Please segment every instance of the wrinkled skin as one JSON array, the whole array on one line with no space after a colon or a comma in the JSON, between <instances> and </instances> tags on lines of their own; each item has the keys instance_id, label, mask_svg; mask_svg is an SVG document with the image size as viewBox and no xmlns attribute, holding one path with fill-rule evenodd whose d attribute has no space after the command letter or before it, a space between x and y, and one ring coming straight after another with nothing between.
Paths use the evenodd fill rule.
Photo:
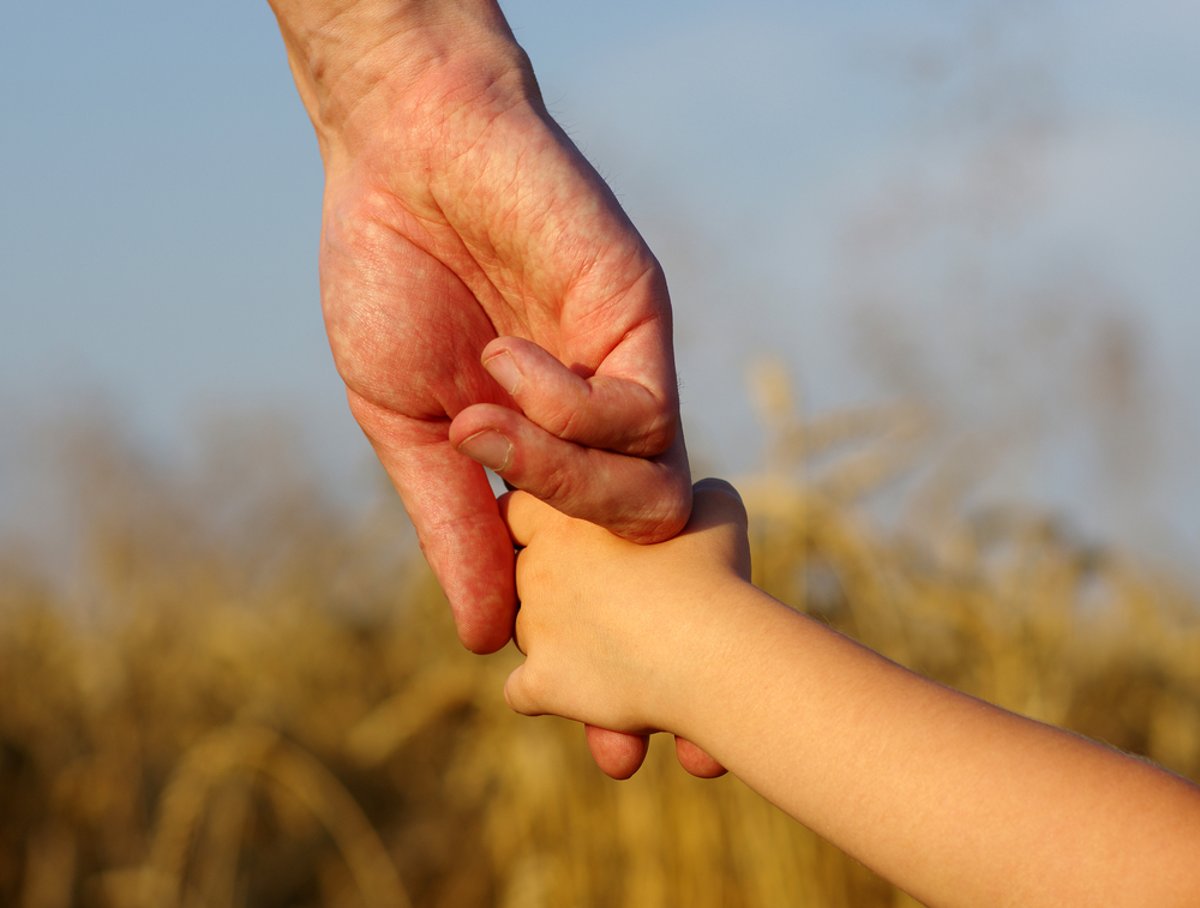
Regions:
<instances>
[{"instance_id":1,"label":"wrinkled skin","mask_svg":"<svg viewBox=\"0 0 1200 908\"><path fill-rule=\"evenodd\" d=\"M495 652L511 638L516 608L512 547L481 463L565 513L591 520L637 542L673 537L686 523L692 501L687 459L679 421L668 292L661 268L600 178L545 111L528 61L491 0L417 2L273 0L298 88L315 126L326 172L320 259L322 306L335 363L346 385L350 407L404 501L425 554L448 598L463 645L477 653ZM589 728L588 742L601 769L618 778L634 773L645 755L645 739ZM682 749L684 766L706 776L719 770L703 753Z\"/></svg>"}]
</instances>

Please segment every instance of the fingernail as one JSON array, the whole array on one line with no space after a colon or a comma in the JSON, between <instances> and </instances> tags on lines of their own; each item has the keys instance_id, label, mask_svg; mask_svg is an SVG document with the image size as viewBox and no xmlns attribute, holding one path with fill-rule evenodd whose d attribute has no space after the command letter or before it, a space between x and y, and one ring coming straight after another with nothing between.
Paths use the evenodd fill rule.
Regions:
<instances>
[{"instance_id":1,"label":"fingernail","mask_svg":"<svg viewBox=\"0 0 1200 908\"><path fill-rule=\"evenodd\" d=\"M496 381L510 394L515 394L520 384L522 376L512 355L505 350L491 357L483 362L483 366Z\"/></svg>"},{"instance_id":2,"label":"fingernail","mask_svg":"<svg viewBox=\"0 0 1200 908\"><path fill-rule=\"evenodd\" d=\"M459 446L459 450L478 462L498 473L502 472L510 466L513 449L512 443L503 435L491 429L487 429L468 437Z\"/></svg>"}]
</instances>

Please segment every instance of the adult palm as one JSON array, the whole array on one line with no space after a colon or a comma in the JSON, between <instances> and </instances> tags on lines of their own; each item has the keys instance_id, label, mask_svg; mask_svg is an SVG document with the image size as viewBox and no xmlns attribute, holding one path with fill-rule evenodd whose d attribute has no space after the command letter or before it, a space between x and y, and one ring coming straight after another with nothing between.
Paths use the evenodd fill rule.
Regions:
<instances>
[{"instance_id":1,"label":"adult palm","mask_svg":"<svg viewBox=\"0 0 1200 908\"><path fill-rule=\"evenodd\" d=\"M589 518L639 542L668 538L686 522L690 503L686 460L678 420L667 291L657 263L590 166L529 97L515 103L500 86L471 90L441 75L438 92L407 90L408 103L362 134L351 155L329 154L321 254L322 301L335 362L348 388L351 407L404 499L427 555L450 600L464 645L484 653L508 641L513 620L512 548L481 466L458 450L475 451L490 431L502 439L488 450L497 473L568 513Z\"/></svg>"}]
</instances>

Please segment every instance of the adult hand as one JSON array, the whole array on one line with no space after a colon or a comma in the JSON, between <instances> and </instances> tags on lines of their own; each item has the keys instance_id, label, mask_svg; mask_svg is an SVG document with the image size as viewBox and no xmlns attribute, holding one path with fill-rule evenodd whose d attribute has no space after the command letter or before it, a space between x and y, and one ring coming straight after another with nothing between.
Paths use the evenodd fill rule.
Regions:
<instances>
[{"instance_id":1,"label":"adult hand","mask_svg":"<svg viewBox=\"0 0 1200 908\"><path fill-rule=\"evenodd\" d=\"M347 387L350 407L403 499L423 549L449 600L462 643L475 652L494 652L510 639L516 606L512 548L481 464L566 513L591 520L638 542L672 537L688 520L691 488L678 414L668 293L661 269L605 185L544 109L533 74L494 0L272 0L298 88L316 129L326 173L321 252L322 303L335 363ZM633 774L645 753L644 740L589 730L589 742L601 768L615 777ZM715 771L702 755L690 760L692 770Z\"/></svg>"}]
</instances>

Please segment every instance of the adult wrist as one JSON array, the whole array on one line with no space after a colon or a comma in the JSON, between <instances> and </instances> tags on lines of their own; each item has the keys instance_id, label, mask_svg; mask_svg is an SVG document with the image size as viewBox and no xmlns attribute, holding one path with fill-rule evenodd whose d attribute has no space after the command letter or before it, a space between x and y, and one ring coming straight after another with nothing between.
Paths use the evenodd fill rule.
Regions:
<instances>
[{"instance_id":1,"label":"adult wrist","mask_svg":"<svg viewBox=\"0 0 1200 908\"><path fill-rule=\"evenodd\" d=\"M297 88L313 123L325 159L343 149L350 151L370 137L376 124L386 120L391 128L410 124L419 129L422 114L471 100L486 92L508 104L538 96L529 60L516 42L495 0L269 0L278 20Z\"/></svg>"}]
</instances>

